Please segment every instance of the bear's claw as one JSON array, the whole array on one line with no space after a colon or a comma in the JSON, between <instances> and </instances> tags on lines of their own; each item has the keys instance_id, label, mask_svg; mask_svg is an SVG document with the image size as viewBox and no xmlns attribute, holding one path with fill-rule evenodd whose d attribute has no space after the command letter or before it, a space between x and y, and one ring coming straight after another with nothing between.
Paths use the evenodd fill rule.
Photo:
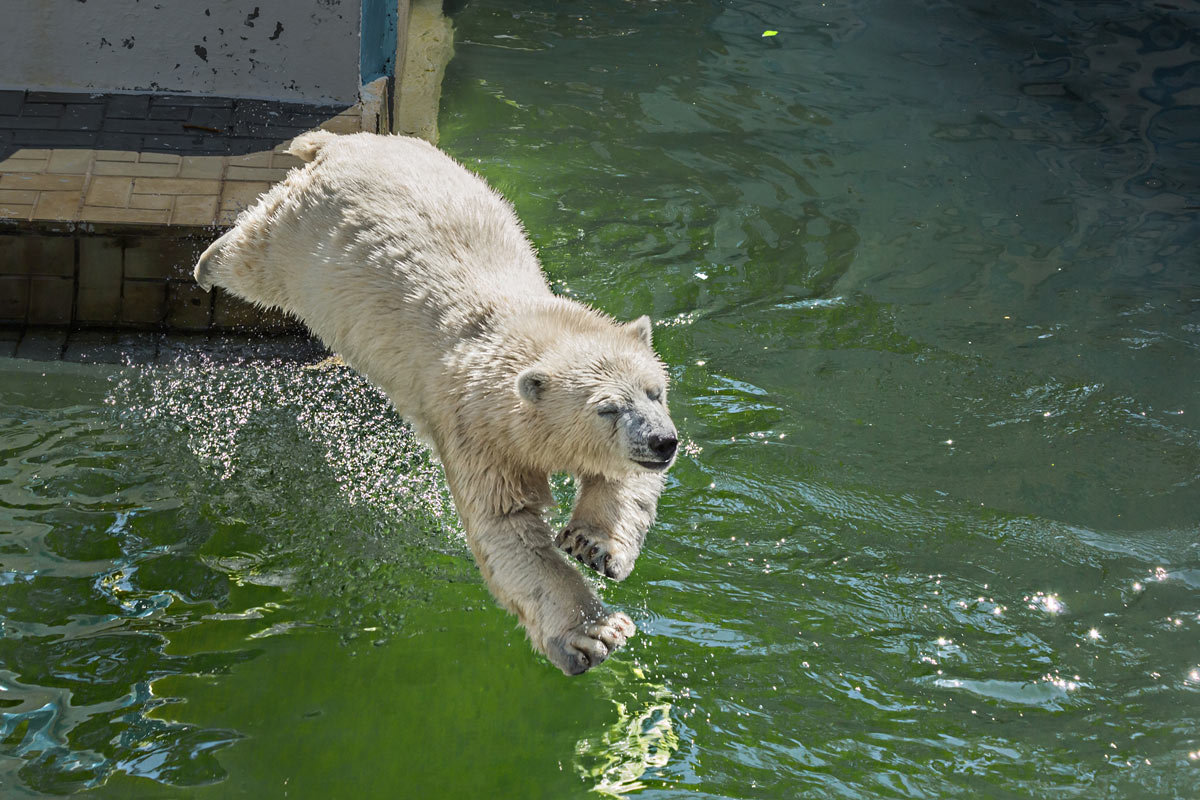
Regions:
<instances>
[{"instance_id":1,"label":"bear's claw","mask_svg":"<svg viewBox=\"0 0 1200 800\"><path fill-rule=\"evenodd\" d=\"M636 626L625 613L615 612L596 622L585 622L569 630L549 643L547 654L551 661L567 675L578 675L603 662L636 633Z\"/></svg>"},{"instance_id":2,"label":"bear's claw","mask_svg":"<svg viewBox=\"0 0 1200 800\"><path fill-rule=\"evenodd\" d=\"M621 581L630 575L634 566L634 558L615 551L614 543L602 532L589 526L576 525L565 528L556 539L556 545L566 553L572 556L589 568L614 580Z\"/></svg>"}]
</instances>

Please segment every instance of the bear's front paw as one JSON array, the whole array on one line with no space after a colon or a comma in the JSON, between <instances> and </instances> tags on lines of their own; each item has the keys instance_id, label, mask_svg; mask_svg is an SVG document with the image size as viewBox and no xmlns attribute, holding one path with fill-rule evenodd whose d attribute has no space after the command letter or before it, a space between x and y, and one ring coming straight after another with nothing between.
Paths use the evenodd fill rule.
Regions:
<instances>
[{"instance_id":1,"label":"bear's front paw","mask_svg":"<svg viewBox=\"0 0 1200 800\"><path fill-rule=\"evenodd\" d=\"M562 550L593 570L621 582L632 572L637 553L628 553L604 531L586 524L570 524L557 536L556 545Z\"/></svg>"},{"instance_id":2,"label":"bear's front paw","mask_svg":"<svg viewBox=\"0 0 1200 800\"><path fill-rule=\"evenodd\" d=\"M636 626L625 613L617 612L608 615L599 621L582 623L549 641L546 656L567 675L578 675L601 663L627 641L636 631Z\"/></svg>"}]
</instances>

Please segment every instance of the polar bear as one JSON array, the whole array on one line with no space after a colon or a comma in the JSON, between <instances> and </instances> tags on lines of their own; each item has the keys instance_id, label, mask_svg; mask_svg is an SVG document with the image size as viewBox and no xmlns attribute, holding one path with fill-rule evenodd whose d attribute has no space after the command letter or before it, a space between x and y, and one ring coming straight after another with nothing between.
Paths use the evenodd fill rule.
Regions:
<instances>
[{"instance_id":1,"label":"polar bear","mask_svg":"<svg viewBox=\"0 0 1200 800\"><path fill-rule=\"evenodd\" d=\"M563 553L612 578L623 580L633 569L677 449L677 434L667 408L668 374L651 347L651 321L645 316L624 325L576 301L553 294L511 205L478 177L422 139L361 133L343 136L317 131L296 138L288 151L309 163L291 171L201 255L194 276L203 288L222 287L240 298L295 314L334 351L381 388L440 458L473 555L495 599L519 618L534 646L566 674L579 674L603 661L636 631L627 614L609 611ZM548 475L568 471L577 481L577 498L569 523L556 537L541 514L552 501Z\"/></svg>"}]
</instances>

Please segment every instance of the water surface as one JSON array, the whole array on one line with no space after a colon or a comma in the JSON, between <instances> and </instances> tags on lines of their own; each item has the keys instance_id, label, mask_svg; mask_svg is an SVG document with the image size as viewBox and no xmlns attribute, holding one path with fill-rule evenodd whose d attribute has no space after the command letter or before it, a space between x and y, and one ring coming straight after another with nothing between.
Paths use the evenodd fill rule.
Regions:
<instances>
[{"instance_id":1,"label":"water surface","mask_svg":"<svg viewBox=\"0 0 1200 800\"><path fill-rule=\"evenodd\" d=\"M638 622L639 637L602 668L569 680L531 653L514 621L492 604L468 556L438 468L371 387L342 368L183 355L173 367L72 367L15 362L0 366L0 782L7 797L87 792L106 797L584 797L827 798L1194 797L1200 794L1200 369L1200 280L1198 271L1200 17L1176 3L906 3L870 1L814 3L472 3L457 19L457 53L446 78L441 145L505 191L524 219L556 288L624 318L652 314L657 348L673 370L672 411L687 441L634 576L601 592Z\"/></svg>"}]
</instances>

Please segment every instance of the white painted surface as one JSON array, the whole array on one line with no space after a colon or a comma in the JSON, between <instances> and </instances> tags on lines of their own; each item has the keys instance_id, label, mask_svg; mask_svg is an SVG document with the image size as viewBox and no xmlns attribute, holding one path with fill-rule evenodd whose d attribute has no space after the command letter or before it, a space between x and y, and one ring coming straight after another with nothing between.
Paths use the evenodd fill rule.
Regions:
<instances>
[{"instance_id":1,"label":"white painted surface","mask_svg":"<svg viewBox=\"0 0 1200 800\"><path fill-rule=\"evenodd\" d=\"M358 97L360 0L0 0L0 88L63 91L155 91L314 102L352 104Z\"/></svg>"}]
</instances>

